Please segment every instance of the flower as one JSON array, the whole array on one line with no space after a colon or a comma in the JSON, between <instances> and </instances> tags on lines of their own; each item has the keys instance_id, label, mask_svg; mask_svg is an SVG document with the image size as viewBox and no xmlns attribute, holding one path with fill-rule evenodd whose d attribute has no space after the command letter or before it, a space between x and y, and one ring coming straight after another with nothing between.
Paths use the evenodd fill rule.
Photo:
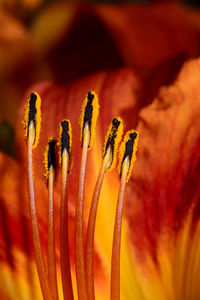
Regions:
<instances>
[{"instance_id":1,"label":"flower","mask_svg":"<svg viewBox=\"0 0 200 300\"><path fill-rule=\"evenodd\" d=\"M144 100L145 96L137 91L144 87L131 69L124 69L114 72L101 72L75 82L65 87L56 86L51 83L42 83L30 88L40 94L42 101L42 128L39 146L34 150L34 173L36 188L37 211L39 220L42 245L46 254L47 233L47 203L48 195L43 176L43 152L49 135L56 137L59 121L66 117L71 119L73 132L74 164L69 180L69 229L70 251L72 262L73 285L75 280L74 273L74 233L75 201L77 190L77 175L80 162L80 150L79 131L77 125L82 99L89 89L95 90L99 96L101 106L94 147L88 155L85 190L85 227L93 190L100 167L103 141L107 126L112 118L117 115L123 118L126 130L135 126L140 133L137 158L132 176L127 187L126 202L123 221L121 261L121 299L146 299L197 299L200 294L198 282L199 266L199 191L198 177L199 163L199 120L200 100L198 91L200 74L200 59L185 62L173 83L167 86L162 86L154 99L149 99L149 104L141 108L140 97ZM1 154L0 165L2 177L0 193L1 205L1 250L0 254L1 260L0 274L1 278L0 293L5 299L41 298L33 254L29 219L26 175L27 153L21 121L24 109L22 104L19 113L19 120L16 127L18 156L18 162L14 162L10 157ZM96 299L108 299L113 226L117 197L117 189L119 178L117 170L106 174L102 189L98 211L95 238L95 275ZM58 176L55 188L55 205L56 251L58 271L60 272L59 253L59 195L60 189ZM59 276L59 291L61 291Z\"/></svg>"},{"instance_id":2,"label":"flower","mask_svg":"<svg viewBox=\"0 0 200 300\"><path fill-rule=\"evenodd\" d=\"M124 6L117 8L109 6L79 6L68 11L61 20L60 31L55 29L56 37L50 29L52 36L45 45L41 41L46 41L42 35L40 19L33 29L33 37L38 52L49 64L58 80L65 83L89 72L104 68L117 68L124 64L131 67L113 71L102 71L64 86L46 82L36 84L26 93L42 97L42 127L39 145L33 152L33 163L37 208L42 246L48 267L55 265L48 260L55 246L58 274L58 292L62 294L60 246L59 236L60 226L60 188L61 176L58 171L55 186L55 243L51 244L47 241L48 219L48 187L52 192L52 182L55 176L55 166L46 160L47 186L44 180L43 153L50 135L57 138L59 123L66 118L72 121L74 158L72 173L69 177L69 240L73 288L76 296L75 268L78 260L74 248L77 237L75 200L77 196L78 182L77 177L81 161L81 144L79 137L78 122L82 98L90 91L95 91L99 96L101 106L93 150L88 153L85 186L84 221L84 238L86 233L88 219L93 191L101 165L104 136L112 118L118 116L124 121L125 131L136 127L140 135L137 159L131 179L127 186L123 221L121 263L121 299L128 299L161 299L198 299L200 294L197 280L199 273L199 208L198 165L199 125L198 121L199 105L198 87L199 83L199 59L189 61L183 64L187 57L197 57L199 42L199 28L198 13L189 12L175 4L165 3L146 6L146 10L140 7ZM16 131L17 161L13 160L4 154L0 153L0 237L0 294L2 299L41 299L42 297L33 250L34 233L31 232L27 176L27 149L24 139L24 133L21 122L24 112L24 102L20 107ZM111 263L112 244L119 183L119 175L116 169L105 175L97 214L94 251L95 265L94 275L96 299L109 299L110 274L119 262L119 258L115 256ZM83 50L85 61L77 70L75 63L80 52L79 47L80 38L76 39L80 32L88 23L96 25L103 37L103 43L95 44L94 51L88 52L88 43ZM61 11L66 4L50 7L50 12L59 17ZM71 61L63 60L62 54L67 48L69 54L75 53ZM102 64L96 57L103 57L101 49L109 56ZM48 148L55 147L56 141L51 138L48 143ZM135 132L129 132L126 141ZM78 285L83 283L80 276ZM98 47L106 44L108 48ZM147 50L150 41L152 46ZM167 33L163 36L164 28ZM116 287L114 282L112 290Z\"/></svg>"}]
</instances>

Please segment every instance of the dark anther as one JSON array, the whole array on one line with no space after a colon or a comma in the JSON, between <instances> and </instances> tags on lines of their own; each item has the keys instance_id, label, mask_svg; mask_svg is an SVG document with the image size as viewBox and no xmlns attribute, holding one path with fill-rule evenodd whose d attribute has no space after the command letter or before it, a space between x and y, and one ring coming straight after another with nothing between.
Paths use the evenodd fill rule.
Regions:
<instances>
[{"instance_id":1,"label":"dark anther","mask_svg":"<svg viewBox=\"0 0 200 300\"><path fill-rule=\"evenodd\" d=\"M34 93L31 93L29 103L29 109L28 124L28 128L32 120L34 124L34 127L36 127L36 119L35 119L37 111L36 107L36 103L37 97Z\"/></svg>"},{"instance_id":2,"label":"dark anther","mask_svg":"<svg viewBox=\"0 0 200 300\"><path fill-rule=\"evenodd\" d=\"M129 138L129 139L126 143L125 147L125 151L121 166L121 171L122 173L122 167L124 162L127 157L129 157L129 161L131 161L132 157L133 151L134 142L137 137L137 133L135 131L134 133L130 133ZM121 173L120 174L121 177Z\"/></svg>"},{"instance_id":3,"label":"dark anther","mask_svg":"<svg viewBox=\"0 0 200 300\"><path fill-rule=\"evenodd\" d=\"M116 136L117 138L117 131L121 122L117 119L115 117L112 121L112 125L111 134L109 136L106 144L104 156L105 156L106 153L110 145L111 148L112 154L113 157L113 155L115 140Z\"/></svg>"},{"instance_id":4,"label":"dark anther","mask_svg":"<svg viewBox=\"0 0 200 300\"><path fill-rule=\"evenodd\" d=\"M56 156L55 147L57 143L57 141L53 139L52 141L51 139L48 143L49 148L48 149L48 172L50 168L52 166L56 173Z\"/></svg>"},{"instance_id":5,"label":"dark anther","mask_svg":"<svg viewBox=\"0 0 200 300\"><path fill-rule=\"evenodd\" d=\"M91 134L91 124L92 116L93 108L92 104L94 97L94 96L90 91L87 96L88 100L87 104L85 108L85 111L83 123L82 135L83 137L83 134L86 123L88 123L89 129ZM82 146L83 144L83 139L82 141Z\"/></svg>"},{"instance_id":6,"label":"dark anther","mask_svg":"<svg viewBox=\"0 0 200 300\"><path fill-rule=\"evenodd\" d=\"M61 122L62 129L61 138L61 157L65 148L66 148L66 149L68 153L69 159L70 157L70 143L69 126L69 122L66 120L65 120Z\"/></svg>"}]
</instances>

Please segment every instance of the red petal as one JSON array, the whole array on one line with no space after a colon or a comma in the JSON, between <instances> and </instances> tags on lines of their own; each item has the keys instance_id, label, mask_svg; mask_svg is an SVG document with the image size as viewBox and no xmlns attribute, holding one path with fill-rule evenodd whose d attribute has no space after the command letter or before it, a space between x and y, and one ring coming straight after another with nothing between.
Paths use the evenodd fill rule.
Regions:
<instances>
[{"instance_id":1,"label":"red petal","mask_svg":"<svg viewBox=\"0 0 200 300\"><path fill-rule=\"evenodd\" d=\"M193 219L194 225L200 216L199 202L200 188L199 184L200 144L200 95L199 91L200 81L200 59L189 62L185 64L177 79L171 86L161 88L159 94L154 100L152 104L141 110L137 129L140 134L140 138L138 148L138 159L135 164L134 179L128 193L127 214L132 234L132 238L137 248L139 257L144 260L145 253L150 252L155 262L157 259L157 247L165 235L173 239L173 233L177 233L188 215L190 209L194 207L194 215Z\"/></svg>"}]
</instances>

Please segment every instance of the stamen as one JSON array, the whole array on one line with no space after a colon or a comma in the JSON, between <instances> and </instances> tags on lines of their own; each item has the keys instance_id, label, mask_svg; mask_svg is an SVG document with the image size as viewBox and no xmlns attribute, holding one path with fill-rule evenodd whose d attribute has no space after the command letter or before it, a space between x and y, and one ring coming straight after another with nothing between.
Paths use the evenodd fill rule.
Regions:
<instances>
[{"instance_id":1,"label":"stamen","mask_svg":"<svg viewBox=\"0 0 200 300\"><path fill-rule=\"evenodd\" d=\"M91 148L95 133L95 128L99 110L98 98L95 92L89 92L86 97L83 103L81 111L80 120L81 137L82 145L82 154L80 170L78 191L78 195L76 205L76 217L75 224L76 222L75 231L75 251L76 273L77 282L78 300L87 300L86 280L85 275L84 253L83 246L83 219L84 197L84 189L85 175L87 156L87 150Z\"/></svg>"},{"instance_id":2,"label":"stamen","mask_svg":"<svg viewBox=\"0 0 200 300\"><path fill-rule=\"evenodd\" d=\"M60 125L59 137L60 151L60 160L62 168L62 172L61 195L61 213L60 211L61 216L60 223L60 245L61 267L62 282L63 290L63 295L65 300L74 300L73 293L71 276L70 267L69 244L68 235L68 204L67 181L67 173L69 173L71 166L71 160L72 162L71 156L72 140L71 125L68 120L63 120Z\"/></svg>"},{"instance_id":3,"label":"stamen","mask_svg":"<svg viewBox=\"0 0 200 300\"><path fill-rule=\"evenodd\" d=\"M39 140L40 129L41 125L41 110L40 108L41 104L41 100L40 96L36 92L32 92L25 105L25 112L23 124L24 124L25 132L25 136L26 140L28 140L29 132L29 128L31 121L33 122L33 126L35 130L35 133L34 140L32 148L36 148Z\"/></svg>"},{"instance_id":4,"label":"stamen","mask_svg":"<svg viewBox=\"0 0 200 300\"><path fill-rule=\"evenodd\" d=\"M94 238L96 219L97 210L99 198L104 176L106 170L111 170L115 167L116 161L116 156L118 145L121 139L123 128L122 120L119 118L114 118L111 123L108 129L105 139L103 153L103 160L100 172L98 177L93 196L91 205L87 231L86 244L86 279L88 298L90 300L95 300L94 283Z\"/></svg>"},{"instance_id":5,"label":"stamen","mask_svg":"<svg viewBox=\"0 0 200 300\"><path fill-rule=\"evenodd\" d=\"M49 196L48 209L48 274L49 284L51 289L52 295L52 299L54 300L58 300L57 276L56 269L55 243L55 238L54 217L54 209L53 192L54 180L56 172L56 157L55 148L57 141L51 138L50 137L45 153L45 161L46 177L48 185Z\"/></svg>"},{"instance_id":6,"label":"stamen","mask_svg":"<svg viewBox=\"0 0 200 300\"><path fill-rule=\"evenodd\" d=\"M80 116L80 124L82 148L83 146L84 130L87 123L88 125L89 133L90 135L89 140L88 149L91 149L93 144L95 133L96 123L99 112L99 110L98 97L94 91L90 91L86 96L86 97L83 103Z\"/></svg>"},{"instance_id":7,"label":"stamen","mask_svg":"<svg viewBox=\"0 0 200 300\"><path fill-rule=\"evenodd\" d=\"M122 218L124 199L125 185L130 177L133 164L136 159L136 154L138 134L136 131L132 130L127 132L120 148L119 168L121 179L119 193L116 213L114 230L113 241L112 253L111 272L111 300L120 300L120 258L121 238L121 234Z\"/></svg>"},{"instance_id":8,"label":"stamen","mask_svg":"<svg viewBox=\"0 0 200 300\"><path fill-rule=\"evenodd\" d=\"M29 186L30 208L30 213L31 225L33 241L34 252L37 269L41 289L43 296L44 300L52 300L51 294L49 286L47 274L41 245L39 230L38 226L38 222L36 210L35 196L34 187L33 177L32 158L32 149L34 142L35 144L36 136L36 129L33 120L31 120L29 126L27 130L28 134L28 176Z\"/></svg>"},{"instance_id":9,"label":"stamen","mask_svg":"<svg viewBox=\"0 0 200 300\"><path fill-rule=\"evenodd\" d=\"M77 283L78 299L81 300L87 300L86 282L85 271L84 259L83 240L83 214L84 198L83 200L84 194L84 187L85 175L87 156L87 152L90 141L90 133L88 123L85 124L83 135L83 140L82 155L81 162L79 179L78 194L76 205L76 218L75 223L76 221L75 234L75 251L76 273Z\"/></svg>"}]
</instances>

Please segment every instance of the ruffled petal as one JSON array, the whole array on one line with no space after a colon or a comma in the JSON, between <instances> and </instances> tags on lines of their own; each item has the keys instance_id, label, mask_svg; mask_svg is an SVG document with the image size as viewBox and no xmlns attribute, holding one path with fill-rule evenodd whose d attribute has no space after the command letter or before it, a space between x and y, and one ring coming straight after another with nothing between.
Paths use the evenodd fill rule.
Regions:
<instances>
[{"instance_id":1,"label":"ruffled petal","mask_svg":"<svg viewBox=\"0 0 200 300\"><path fill-rule=\"evenodd\" d=\"M162 87L157 96L151 104L140 111L137 129L140 133L140 139L138 147L138 159L136 163L132 182L129 187L126 211L134 249L137 259L144 268L149 282L146 292L151 294L153 299L166 299L169 295L173 299L183 299L187 293L186 299L198 299L200 292L196 279L200 271L198 256L200 251L198 238L199 228L199 192L199 170L200 156L199 152L200 138L200 122L199 118L200 108L200 96L199 92L200 78L200 59L186 62L176 80L170 86Z\"/></svg>"}]
</instances>

